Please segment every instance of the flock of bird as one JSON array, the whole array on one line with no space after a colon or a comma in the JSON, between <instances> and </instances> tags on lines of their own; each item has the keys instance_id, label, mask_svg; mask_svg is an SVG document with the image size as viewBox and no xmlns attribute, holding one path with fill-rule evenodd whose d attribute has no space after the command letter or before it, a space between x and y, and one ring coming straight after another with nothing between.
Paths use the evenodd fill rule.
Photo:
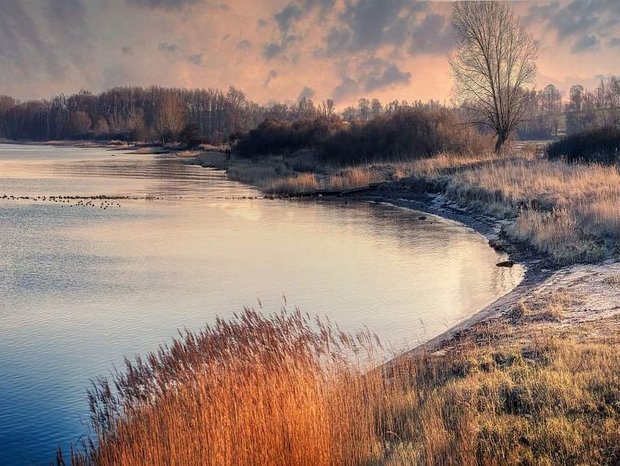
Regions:
<instances>
[{"instance_id":1,"label":"flock of bird","mask_svg":"<svg viewBox=\"0 0 620 466\"><path fill-rule=\"evenodd\" d=\"M70 207L82 207L99 208L105 210L109 208L118 208L122 207L121 203L117 201L124 199L139 199L126 196L117 197L99 196L90 197L80 196L20 196L8 195L4 194L0 199L5 200L21 200L37 202L50 202L60 204L62 208L66 204Z\"/></svg>"}]
</instances>

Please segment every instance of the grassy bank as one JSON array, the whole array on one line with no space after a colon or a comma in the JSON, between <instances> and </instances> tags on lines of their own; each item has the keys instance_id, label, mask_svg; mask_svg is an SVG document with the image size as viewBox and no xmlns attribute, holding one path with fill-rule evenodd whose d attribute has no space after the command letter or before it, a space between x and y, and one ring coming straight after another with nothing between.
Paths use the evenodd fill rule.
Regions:
<instances>
[{"instance_id":1,"label":"grassy bank","mask_svg":"<svg viewBox=\"0 0 620 466\"><path fill-rule=\"evenodd\" d=\"M404 195L418 196L429 192L441 194L461 207L509 221L503 230L504 237L510 241L524 242L559 265L597 261L617 256L620 249L620 174L615 166L573 164L560 160L547 160L533 147L522 147L500 157L491 152L478 155L440 154L433 157L406 162L383 163L341 168L318 163L307 154L304 159L269 157L256 161L236 157L228 168L231 178L255 184L267 192L282 195L304 195L325 190L346 190L382 183L380 193L389 199L391 191L400 197Z\"/></svg>"},{"instance_id":2,"label":"grassy bank","mask_svg":"<svg viewBox=\"0 0 620 466\"><path fill-rule=\"evenodd\" d=\"M620 457L620 341L608 328L619 328L617 315L566 327L579 299L561 287L526 298L500 316L468 329L434 353L419 352L401 356L388 365L367 370L381 348L368 332L349 336L328 323L318 323L296 312L266 316L250 310L230 322L221 322L199 333L189 333L169 347L129 365L111 380L97 382L90 395L95 442L72 454L73 465L203 464L386 465L555 464L616 464ZM601 281L617 288L617 274Z\"/></svg>"}]
</instances>

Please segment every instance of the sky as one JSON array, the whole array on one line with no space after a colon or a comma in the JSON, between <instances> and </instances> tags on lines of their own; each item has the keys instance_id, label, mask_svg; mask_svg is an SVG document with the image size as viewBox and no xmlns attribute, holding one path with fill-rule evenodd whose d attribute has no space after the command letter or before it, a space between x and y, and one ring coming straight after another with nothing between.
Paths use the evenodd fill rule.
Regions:
<instances>
[{"instance_id":1,"label":"sky","mask_svg":"<svg viewBox=\"0 0 620 466\"><path fill-rule=\"evenodd\" d=\"M362 98L451 101L453 86L447 59L454 43L450 26L450 1L389 0L0 0L0 92L20 99L49 98L61 92L68 94L84 89L98 92L119 85L158 85L170 87L227 89L231 85L242 90L257 103L292 102L304 96L320 101L332 97L340 107ZM566 94L571 84L581 83L592 89L603 76L620 75L620 0L540 0L511 2L518 16L540 42L537 88L553 83Z\"/></svg>"}]
</instances>

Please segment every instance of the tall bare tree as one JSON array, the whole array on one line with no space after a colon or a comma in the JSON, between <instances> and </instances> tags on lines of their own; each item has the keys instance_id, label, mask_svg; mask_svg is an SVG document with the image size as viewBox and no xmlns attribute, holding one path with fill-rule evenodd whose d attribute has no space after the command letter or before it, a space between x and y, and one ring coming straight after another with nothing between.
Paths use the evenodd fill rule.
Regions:
<instances>
[{"instance_id":1,"label":"tall bare tree","mask_svg":"<svg viewBox=\"0 0 620 466\"><path fill-rule=\"evenodd\" d=\"M181 132L186 122L186 110L182 100L178 94L170 90L165 92L162 96L158 106L156 124L157 130L163 144L168 140L173 139Z\"/></svg>"},{"instance_id":2,"label":"tall bare tree","mask_svg":"<svg viewBox=\"0 0 620 466\"><path fill-rule=\"evenodd\" d=\"M536 72L536 63L538 45L531 34L522 26L506 2L488 1L463 1L455 3L453 10L452 25L455 33L457 49L450 59L450 63L456 82L456 92L463 106L471 116L472 123L488 126L497 134L496 152L499 152L506 141L524 119L528 96L526 89L528 85L533 84Z\"/></svg>"}]
</instances>

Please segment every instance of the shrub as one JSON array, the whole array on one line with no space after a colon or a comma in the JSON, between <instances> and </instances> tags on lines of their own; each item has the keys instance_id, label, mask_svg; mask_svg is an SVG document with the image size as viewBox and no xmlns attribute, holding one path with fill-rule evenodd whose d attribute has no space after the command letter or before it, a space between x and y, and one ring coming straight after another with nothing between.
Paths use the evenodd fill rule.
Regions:
<instances>
[{"instance_id":1,"label":"shrub","mask_svg":"<svg viewBox=\"0 0 620 466\"><path fill-rule=\"evenodd\" d=\"M617 163L620 157L620 127L603 127L586 131L565 137L549 146L547 152L549 158L554 159L562 158L572 162L591 162L607 164L612 164Z\"/></svg>"},{"instance_id":2,"label":"shrub","mask_svg":"<svg viewBox=\"0 0 620 466\"><path fill-rule=\"evenodd\" d=\"M266 120L240 140L236 150L242 155L250 157L279 154L286 155L304 149L314 149L322 161L335 165L345 165L374 162L417 159L434 155L441 152L471 153L485 151L489 147L475 129L466 125L455 111L444 108L435 108L413 107L380 116L368 122L356 123L346 126L337 116L327 119L303 120L292 123L271 119Z\"/></svg>"},{"instance_id":3,"label":"shrub","mask_svg":"<svg viewBox=\"0 0 620 466\"><path fill-rule=\"evenodd\" d=\"M320 155L323 160L340 165L373 162L417 159L427 157L443 152L467 153L472 151L483 150L481 139L477 132L462 121L456 112L446 109L409 108L379 117L365 124L357 124L339 132L324 143Z\"/></svg>"},{"instance_id":4,"label":"shrub","mask_svg":"<svg viewBox=\"0 0 620 466\"><path fill-rule=\"evenodd\" d=\"M269 118L264 121L256 128L240 139L236 145L236 150L242 155L249 157L280 154L289 154L304 149L315 149L336 131L342 127L342 122L337 116L328 119L300 120L292 123Z\"/></svg>"}]
</instances>

